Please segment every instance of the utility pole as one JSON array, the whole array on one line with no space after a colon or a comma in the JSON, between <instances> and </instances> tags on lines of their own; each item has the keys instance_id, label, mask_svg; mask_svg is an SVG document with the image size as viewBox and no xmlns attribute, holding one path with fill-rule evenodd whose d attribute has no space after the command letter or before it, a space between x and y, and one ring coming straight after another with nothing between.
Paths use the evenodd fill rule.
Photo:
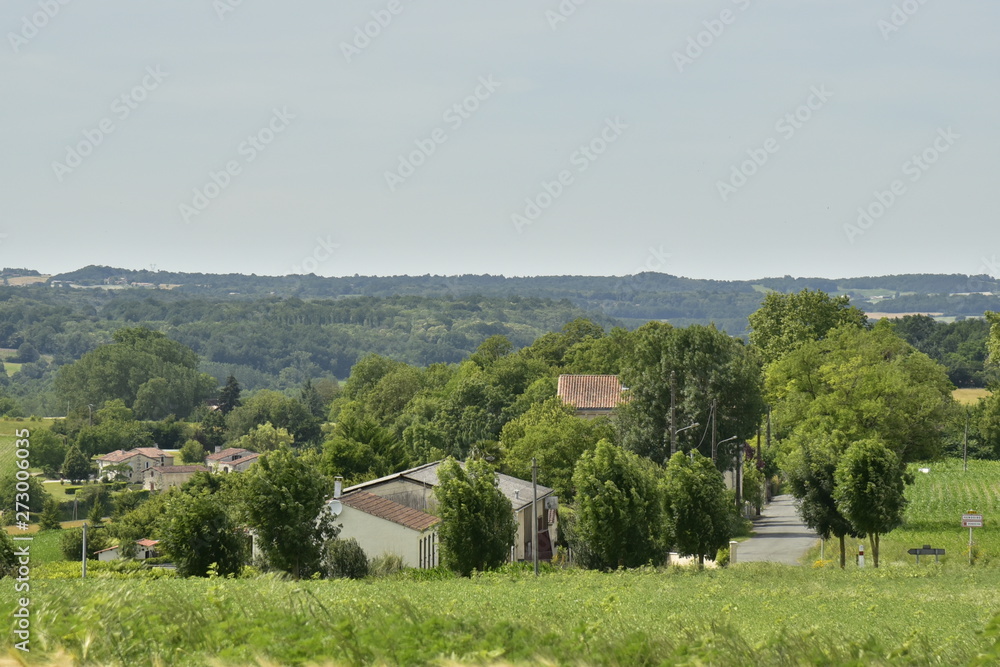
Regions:
<instances>
[{"instance_id":1,"label":"utility pole","mask_svg":"<svg viewBox=\"0 0 1000 667\"><path fill-rule=\"evenodd\" d=\"M964 472L967 472L968 468L968 441L969 419L969 411L966 407L966 416L964 436L963 458L964 464Z\"/></svg>"},{"instance_id":2,"label":"utility pole","mask_svg":"<svg viewBox=\"0 0 1000 667\"><path fill-rule=\"evenodd\" d=\"M537 467L536 458L532 458L532 518L533 522L532 537L532 552L534 568L534 573L537 578L539 574L538 543L538 526L537 503Z\"/></svg>"},{"instance_id":3,"label":"utility pole","mask_svg":"<svg viewBox=\"0 0 1000 667\"><path fill-rule=\"evenodd\" d=\"M711 458L714 464L717 457L717 441L716 422L717 400L713 398L711 408L711 417L712 421L711 428Z\"/></svg>"},{"instance_id":4,"label":"utility pole","mask_svg":"<svg viewBox=\"0 0 1000 667\"><path fill-rule=\"evenodd\" d=\"M87 523L84 521L82 529L82 578L86 579L87 559Z\"/></svg>"},{"instance_id":5,"label":"utility pole","mask_svg":"<svg viewBox=\"0 0 1000 667\"><path fill-rule=\"evenodd\" d=\"M676 372L671 370L670 377L670 453L671 457L676 453L677 449L676 407Z\"/></svg>"}]
</instances>

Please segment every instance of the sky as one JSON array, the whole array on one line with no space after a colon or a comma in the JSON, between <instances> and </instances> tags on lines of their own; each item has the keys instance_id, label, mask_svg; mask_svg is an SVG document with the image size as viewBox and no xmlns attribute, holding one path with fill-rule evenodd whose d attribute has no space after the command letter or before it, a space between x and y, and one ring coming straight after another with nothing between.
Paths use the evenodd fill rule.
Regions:
<instances>
[{"instance_id":1,"label":"sky","mask_svg":"<svg viewBox=\"0 0 1000 667\"><path fill-rule=\"evenodd\" d=\"M626 275L649 270L699 278L746 279L773 276L839 277L918 272L1000 275L1000 227L997 223L1000 85L1000 4L993 0L467 0L373 0L265 2L261 0L5 0L0 11L0 149L0 265L58 273L92 264L209 273L355 275Z\"/></svg>"}]
</instances>

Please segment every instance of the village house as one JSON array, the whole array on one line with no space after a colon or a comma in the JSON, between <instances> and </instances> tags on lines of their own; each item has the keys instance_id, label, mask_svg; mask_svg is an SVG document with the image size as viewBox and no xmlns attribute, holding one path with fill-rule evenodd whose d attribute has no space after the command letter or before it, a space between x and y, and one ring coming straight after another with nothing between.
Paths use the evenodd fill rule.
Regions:
<instances>
[{"instance_id":1,"label":"village house","mask_svg":"<svg viewBox=\"0 0 1000 667\"><path fill-rule=\"evenodd\" d=\"M612 415L615 408L623 402L623 393L625 389L621 384L617 375L575 375L563 374L558 377L557 384L557 396L565 403L574 407L576 416L586 419L593 419L597 417L608 417Z\"/></svg>"},{"instance_id":2,"label":"village house","mask_svg":"<svg viewBox=\"0 0 1000 667\"><path fill-rule=\"evenodd\" d=\"M216 473L243 472L247 470L253 462L259 458L259 454L250 450L239 448L227 448L206 457L206 463L211 470Z\"/></svg>"},{"instance_id":3,"label":"village house","mask_svg":"<svg viewBox=\"0 0 1000 667\"><path fill-rule=\"evenodd\" d=\"M178 466L161 466L151 468L143 472L143 488L152 491L161 491L182 485L192 478L197 472L208 472L208 468L203 465L180 465Z\"/></svg>"},{"instance_id":4,"label":"village house","mask_svg":"<svg viewBox=\"0 0 1000 667\"><path fill-rule=\"evenodd\" d=\"M156 550L159 540L143 539L135 541L135 559L142 560L158 557L160 555ZM116 545L94 553L100 561L111 561L121 558L120 545Z\"/></svg>"},{"instance_id":5,"label":"village house","mask_svg":"<svg viewBox=\"0 0 1000 667\"><path fill-rule=\"evenodd\" d=\"M436 527L441 520L437 517L365 491L357 490L335 498L328 503L330 511L341 526L340 539L355 539L369 558L392 554L400 556L405 566L422 569L437 567L439 561L437 532Z\"/></svg>"},{"instance_id":6,"label":"village house","mask_svg":"<svg viewBox=\"0 0 1000 667\"><path fill-rule=\"evenodd\" d=\"M398 473L352 486L344 490L342 501L346 513L348 503L343 500L353 493L362 491L406 508L412 509L431 517L437 504L433 490L438 484L438 470L442 462L438 461ZM511 503L517 527L517 537L511 552L511 561L531 560L532 526L532 483L498 472L496 476L499 489ZM551 560L553 547L557 534L557 499L552 488L537 485L537 512L539 560ZM375 502L360 496L356 503ZM348 538L357 536L346 531L341 536Z\"/></svg>"},{"instance_id":7,"label":"village house","mask_svg":"<svg viewBox=\"0 0 1000 667\"><path fill-rule=\"evenodd\" d=\"M115 471L107 473L110 477L114 478L124 475L129 482L142 480L144 471L154 467L171 466L174 462L174 457L156 447L144 447L130 450L118 450L97 458L98 476L103 478L105 469L111 466L116 466L120 464L128 465L131 470L126 472Z\"/></svg>"}]
</instances>

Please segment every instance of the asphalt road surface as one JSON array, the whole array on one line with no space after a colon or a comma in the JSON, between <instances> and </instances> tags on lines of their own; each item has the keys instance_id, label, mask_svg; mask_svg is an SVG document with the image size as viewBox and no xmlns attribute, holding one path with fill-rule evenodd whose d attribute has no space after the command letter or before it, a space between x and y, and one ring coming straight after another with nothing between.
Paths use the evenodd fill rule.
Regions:
<instances>
[{"instance_id":1,"label":"asphalt road surface","mask_svg":"<svg viewBox=\"0 0 1000 667\"><path fill-rule=\"evenodd\" d=\"M739 544L737 555L737 563L746 562L773 562L797 565L808 550L817 543L819 537L803 524L794 506L794 498L788 494L776 497L764 507L761 516L754 521L755 536Z\"/></svg>"}]
</instances>

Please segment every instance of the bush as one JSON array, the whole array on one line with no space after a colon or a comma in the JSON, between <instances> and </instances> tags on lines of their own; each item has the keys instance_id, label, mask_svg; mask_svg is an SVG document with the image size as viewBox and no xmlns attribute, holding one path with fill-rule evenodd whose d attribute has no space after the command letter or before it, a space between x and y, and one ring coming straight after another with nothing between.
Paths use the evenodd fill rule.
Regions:
<instances>
[{"instance_id":1,"label":"bush","mask_svg":"<svg viewBox=\"0 0 1000 667\"><path fill-rule=\"evenodd\" d=\"M730 559L730 550L727 546L719 549L716 554L715 562L718 567L725 567L729 565Z\"/></svg>"},{"instance_id":2,"label":"bush","mask_svg":"<svg viewBox=\"0 0 1000 667\"><path fill-rule=\"evenodd\" d=\"M383 577L392 575L405 569L404 561L400 555L391 553L386 553L372 559L369 565L369 575L376 577Z\"/></svg>"},{"instance_id":3,"label":"bush","mask_svg":"<svg viewBox=\"0 0 1000 667\"><path fill-rule=\"evenodd\" d=\"M367 557L363 550L354 538L346 540L335 539L327 542L323 562L323 571L328 578L345 578L358 579L363 578L369 574L369 566Z\"/></svg>"},{"instance_id":4,"label":"bush","mask_svg":"<svg viewBox=\"0 0 1000 667\"><path fill-rule=\"evenodd\" d=\"M79 560L82 552L82 528L66 530L61 537L60 547L64 557L71 561ZM109 547L107 534L102 530L90 528L87 535L87 548L88 560L96 560L96 552Z\"/></svg>"}]
</instances>

